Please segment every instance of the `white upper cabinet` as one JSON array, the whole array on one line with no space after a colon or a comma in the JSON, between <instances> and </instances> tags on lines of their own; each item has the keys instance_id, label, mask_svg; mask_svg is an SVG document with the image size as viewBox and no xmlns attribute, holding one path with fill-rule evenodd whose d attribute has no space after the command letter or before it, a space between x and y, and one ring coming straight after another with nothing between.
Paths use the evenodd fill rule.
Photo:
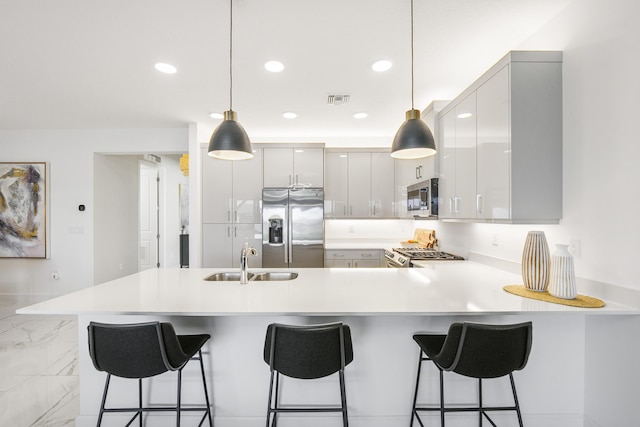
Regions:
<instances>
[{"instance_id":1,"label":"white upper cabinet","mask_svg":"<svg viewBox=\"0 0 640 427\"><path fill-rule=\"evenodd\" d=\"M394 217L394 186L395 162L388 152L371 152L371 216L377 218L389 218Z\"/></svg>"},{"instance_id":2,"label":"white upper cabinet","mask_svg":"<svg viewBox=\"0 0 640 427\"><path fill-rule=\"evenodd\" d=\"M511 197L510 180L511 146L509 130L509 67L505 66L477 90L477 214L478 218L510 219Z\"/></svg>"},{"instance_id":3,"label":"white upper cabinet","mask_svg":"<svg viewBox=\"0 0 640 427\"><path fill-rule=\"evenodd\" d=\"M302 147L264 148L264 187L292 187L296 186L313 187L324 187L324 149L316 147Z\"/></svg>"},{"instance_id":4,"label":"white upper cabinet","mask_svg":"<svg viewBox=\"0 0 640 427\"><path fill-rule=\"evenodd\" d=\"M556 223L562 218L562 52L541 52L515 51L509 53L459 96L443 109L439 118L440 138L445 141L441 156L439 189L441 196L441 217L515 223ZM465 124L459 117L473 95L476 109L474 123ZM475 188L474 212L468 211L468 192L473 179ZM460 178L468 181L460 188ZM473 154L464 149L473 146Z\"/></svg>"},{"instance_id":5,"label":"white upper cabinet","mask_svg":"<svg viewBox=\"0 0 640 427\"><path fill-rule=\"evenodd\" d=\"M348 153L328 152L325 153L325 211L324 213L326 218L344 218L348 217L348 192L347 188L348 176Z\"/></svg>"},{"instance_id":6,"label":"white upper cabinet","mask_svg":"<svg viewBox=\"0 0 640 427\"><path fill-rule=\"evenodd\" d=\"M253 159L238 161L234 161L215 159L208 156L204 147L202 153L202 223L261 223L262 175L262 149L255 149Z\"/></svg>"},{"instance_id":7,"label":"white upper cabinet","mask_svg":"<svg viewBox=\"0 0 640 427\"><path fill-rule=\"evenodd\" d=\"M449 109L440 117L439 132L441 148L440 153L440 165L439 194L440 201L439 212L439 218L472 219L476 217L476 98L475 93L471 93L456 104L454 108Z\"/></svg>"},{"instance_id":8,"label":"white upper cabinet","mask_svg":"<svg viewBox=\"0 0 640 427\"><path fill-rule=\"evenodd\" d=\"M358 150L341 152L327 151L325 157L325 218L389 218L394 216L394 163L388 152L371 152Z\"/></svg>"}]
</instances>

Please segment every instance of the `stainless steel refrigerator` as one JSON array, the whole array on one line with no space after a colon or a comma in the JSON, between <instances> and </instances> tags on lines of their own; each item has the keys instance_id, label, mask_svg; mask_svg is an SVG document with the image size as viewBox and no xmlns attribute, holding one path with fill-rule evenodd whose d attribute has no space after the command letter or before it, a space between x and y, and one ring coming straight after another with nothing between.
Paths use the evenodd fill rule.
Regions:
<instances>
[{"instance_id":1,"label":"stainless steel refrigerator","mask_svg":"<svg viewBox=\"0 0 640 427\"><path fill-rule=\"evenodd\" d=\"M266 268L279 267L289 268L324 267L324 190L320 188L302 188L298 189L280 188L263 188L263 233L262 266Z\"/></svg>"}]
</instances>

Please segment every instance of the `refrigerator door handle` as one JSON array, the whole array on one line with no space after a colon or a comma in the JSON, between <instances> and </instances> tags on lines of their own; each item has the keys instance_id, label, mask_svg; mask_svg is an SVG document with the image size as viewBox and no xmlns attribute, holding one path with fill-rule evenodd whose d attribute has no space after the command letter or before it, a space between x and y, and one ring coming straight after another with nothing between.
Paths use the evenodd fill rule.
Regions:
<instances>
[{"instance_id":1,"label":"refrigerator door handle","mask_svg":"<svg viewBox=\"0 0 640 427\"><path fill-rule=\"evenodd\" d=\"M288 212L287 213L289 218L288 219L288 236L287 243L288 249L287 247L288 257L287 261L290 265L293 261L292 257L293 253L293 247L292 243L293 237L292 216L291 207L291 203L289 203L287 208Z\"/></svg>"}]
</instances>

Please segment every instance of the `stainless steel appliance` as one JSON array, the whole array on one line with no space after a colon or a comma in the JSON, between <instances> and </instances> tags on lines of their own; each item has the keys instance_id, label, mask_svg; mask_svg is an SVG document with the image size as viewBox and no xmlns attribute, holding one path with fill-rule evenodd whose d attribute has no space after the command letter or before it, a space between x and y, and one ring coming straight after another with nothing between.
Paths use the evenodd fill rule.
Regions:
<instances>
[{"instance_id":1,"label":"stainless steel appliance","mask_svg":"<svg viewBox=\"0 0 640 427\"><path fill-rule=\"evenodd\" d=\"M412 267L412 261L422 260L464 260L463 257L449 253L432 249L420 248L394 248L389 250L385 250L385 259L389 268L403 268Z\"/></svg>"},{"instance_id":2,"label":"stainless steel appliance","mask_svg":"<svg viewBox=\"0 0 640 427\"><path fill-rule=\"evenodd\" d=\"M324 190L320 188L301 188L297 189L283 188L263 188L263 227L262 266L267 268L276 267L287 268L324 267Z\"/></svg>"},{"instance_id":3,"label":"stainless steel appliance","mask_svg":"<svg viewBox=\"0 0 640 427\"><path fill-rule=\"evenodd\" d=\"M415 217L422 218L437 218L438 214L439 197L438 194L438 178L433 178L407 187L407 211L414 214Z\"/></svg>"}]
</instances>

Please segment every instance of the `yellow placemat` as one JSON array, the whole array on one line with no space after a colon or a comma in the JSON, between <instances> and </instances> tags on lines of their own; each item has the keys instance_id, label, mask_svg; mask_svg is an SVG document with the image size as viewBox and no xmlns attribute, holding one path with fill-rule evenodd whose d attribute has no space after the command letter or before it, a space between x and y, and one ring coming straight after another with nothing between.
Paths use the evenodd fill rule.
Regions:
<instances>
[{"instance_id":1,"label":"yellow placemat","mask_svg":"<svg viewBox=\"0 0 640 427\"><path fill-rule=\"evenodd\" d=\"M503 287L505 291L516 295L528 298L575 307L588 308L600 308L605 306L604 301L593 297L578 294L575 299L563 299L551 295L546 291L542 292L538 292L527 289L522 285L508 285Z\"/></svg>"}]
</instances>

